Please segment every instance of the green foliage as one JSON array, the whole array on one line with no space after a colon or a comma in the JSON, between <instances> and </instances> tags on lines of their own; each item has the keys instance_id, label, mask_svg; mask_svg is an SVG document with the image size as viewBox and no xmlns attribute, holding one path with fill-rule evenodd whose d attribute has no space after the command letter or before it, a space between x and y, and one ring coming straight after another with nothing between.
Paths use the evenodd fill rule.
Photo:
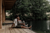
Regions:
<instances>
[{"instance_id":1,"label":"green foliage","mask_svg":"<svg viewBox=\"0 0 50 33\"><path fill-rule=\"evenodd\" d=\"M44 2L43 0L18 0L15 2L14 7L12 8L10 13L12 13L11 17L10 18L12 17L12 19L14 19L14 17L16 14L19 14L20 17L22 20L26 20L26 19L33 19L33 20L35 19L35 20L43 20L43 19L46 19L46 11L47 11L47 7L46 7L47 6L48 2ZM31 12L32 16L30 15ZM25 14L27 14L25 15ZM26 16L27 15L27 16Z\"/></svg>"},{"instance_id":2,"label":"green foliage","mask_svg":"<svg viewBox=\"0 0 50 33\"><path fill-rule=\"evenodd\" d=\"M50 4L47 9L47 12L50 12Z\"/></svg>"}]
</instances>

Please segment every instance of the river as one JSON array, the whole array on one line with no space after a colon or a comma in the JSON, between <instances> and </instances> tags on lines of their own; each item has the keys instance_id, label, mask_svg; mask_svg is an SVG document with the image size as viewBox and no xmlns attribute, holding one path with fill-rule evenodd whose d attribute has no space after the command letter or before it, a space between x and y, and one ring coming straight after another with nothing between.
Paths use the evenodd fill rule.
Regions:
<instances>
[{"instance_id":1,"label":"river","mask_svg":"<svg viewBox=\"0 0 50 33\"><path fill-rule=\"evenodd\" d=\"M38 33L50 33L50 20L44 20L38 21L40 20L36 21L38 20L34 21L29 21L25 23L29 25L28 26L32 25L31 31L32 30Z\"/></svg>"}]
</instances>

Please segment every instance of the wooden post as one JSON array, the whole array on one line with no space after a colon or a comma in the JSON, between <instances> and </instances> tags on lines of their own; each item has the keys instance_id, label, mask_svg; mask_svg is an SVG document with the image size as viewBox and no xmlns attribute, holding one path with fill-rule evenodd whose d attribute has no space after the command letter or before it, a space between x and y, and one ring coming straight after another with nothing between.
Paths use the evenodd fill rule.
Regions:
<instances>
[{"instance_id":1,"label":"wooden post","mask_svg":"<svg viewBox=\"0 0 50 33\"><path fill-rule=\"evenodd\" d=\"M2 0L0 0L0 30L2 27Z\"/></svg>"},{"instance_id":2,"label":"wooden post","mask_svg":"<svg viewBox=\"0 0 50 33\"><path fill-rule=\"evenodd\" d=\"M5 20L5 7L3 7L2 10L2 22L6 21Z\"/></svg>"}]
</instances>

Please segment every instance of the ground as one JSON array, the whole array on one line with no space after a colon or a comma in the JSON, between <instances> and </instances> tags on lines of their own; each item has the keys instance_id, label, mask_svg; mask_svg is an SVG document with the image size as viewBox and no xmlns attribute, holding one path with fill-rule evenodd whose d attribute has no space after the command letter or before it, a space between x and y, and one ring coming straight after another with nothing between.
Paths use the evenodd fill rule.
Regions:
<instances>
[{"instance_id":1,"label":"ground","mask_svg":"<svg viewBox=\"0 0 50 33\"><path fill-rule=\"evenodd\" d=\"M14 28L10 30L9 31L9 26L10 28L12 24L6 24L8 25L3 25L3 27L0 31L0 33L37 33L29 29L18 28ZM12 23L12 21L7 20L3 23Z\"/></svg>"}]
</instances>

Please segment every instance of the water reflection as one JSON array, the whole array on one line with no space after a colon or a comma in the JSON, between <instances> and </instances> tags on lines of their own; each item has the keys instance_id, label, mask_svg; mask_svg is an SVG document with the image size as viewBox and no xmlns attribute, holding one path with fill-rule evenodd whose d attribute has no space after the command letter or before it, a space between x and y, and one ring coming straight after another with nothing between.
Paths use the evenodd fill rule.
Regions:
<instances>
[{"instance_id":1,"label":"water reflection","mask_svg":"<svg viewBox=\"0 0 50 33\"><path fill-rule=\"evenodd\" d=\"M49 30L49 24L50 20L48 20L47 23L47 30Z\"/></svg>"},{"instance_id":2,"label":"water reflection","mask_svg":"<svg viewBox=\"0 0 50 33\"><path fill-rule=\"evenodd\" d=\"M44 20L40 21L29 21L26 23L30 25L28 26L32 25L32 30L41 31L43 31L45 33L49 33L50 31L50 20L45 21L47 20Z\"/></svg>"}]
</instances>

